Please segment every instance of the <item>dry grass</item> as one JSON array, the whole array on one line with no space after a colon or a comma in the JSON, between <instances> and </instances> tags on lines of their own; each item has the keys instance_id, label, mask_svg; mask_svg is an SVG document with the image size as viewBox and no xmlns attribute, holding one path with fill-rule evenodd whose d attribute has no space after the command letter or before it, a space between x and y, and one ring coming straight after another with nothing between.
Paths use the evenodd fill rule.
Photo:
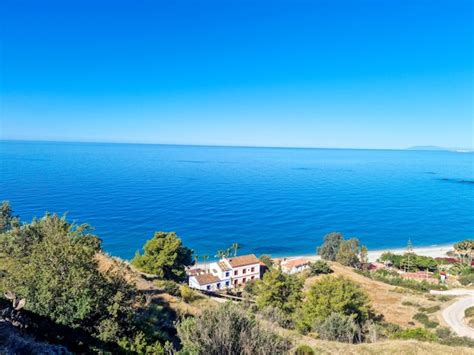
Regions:
<instances>
[{"instance_id":1,"label":"dry grass","mask_svg":"<svg viewBox=\"0 0 474 355\"><path fill-rule=\"evenodd\" d=\"M423 294L410 290L386 284L382 282L376 281L354 272L351 268L343 266L337 263L331 263L331 268L335 271L332 275L339 276L343 276L350 279L360 285L367 293L372 303L373 308L376 313L383 314L386 321L392 323L397 324L404 327L412 325L413 317L418 311L418 307L430 307L441 303L437 300L429 300ZM321 276L306 278L305 285L305 289L309 288Z\"/></svg>"},{"instance_id":2,"label":"dry grass","mask_svg":"<svg viewBox=\"0 0 474 355\"><path fill-rule=\"evenodd\" d=\"M187 303L175 296L168 294L154 284L149 275L143 273L134 268L132 265L117 258L111 257L102 253L95 255L99 265L99 271L104 272L109 271L118 272L129 282L135 285L137 289L147 294L148 302L156 302L167 306L178 315L200 315L204 309L215 306L217 303L208 297L196 293L196 297L192 302Z\"/></svg>"}]
</instances>

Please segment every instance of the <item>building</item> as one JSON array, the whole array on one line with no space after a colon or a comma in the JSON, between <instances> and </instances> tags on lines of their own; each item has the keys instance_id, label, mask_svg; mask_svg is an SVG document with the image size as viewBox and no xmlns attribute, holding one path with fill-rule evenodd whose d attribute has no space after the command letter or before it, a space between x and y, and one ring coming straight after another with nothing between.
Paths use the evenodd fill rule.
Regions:
<instances>
[{"instance_id":1,"label":"building","mask_svg":"<svg viewBox=\"0 0 474 355\"><path fill-rule=\"evenodd\" d=\"M205 266L204 269L192 269L188 271L189 281L189 286L193 288L208 291L215 291L242 286L249 282L260 278L260 262L254 254L245 255L227 258L223 258L217 262L213 262Z\"/></svg>"},{"instance_id":2,"label":"building","mask_svg":"<svg viewBox=\"0 0 474 355\"><path fill-rule=\"evenodd\" d=\"M290 274L294 274L300 272L309 268L311 263L307 260L303 258L296 258L298 259L284 260L281 264L281 270L285 273Z\"/></svg>"}]
</instances>

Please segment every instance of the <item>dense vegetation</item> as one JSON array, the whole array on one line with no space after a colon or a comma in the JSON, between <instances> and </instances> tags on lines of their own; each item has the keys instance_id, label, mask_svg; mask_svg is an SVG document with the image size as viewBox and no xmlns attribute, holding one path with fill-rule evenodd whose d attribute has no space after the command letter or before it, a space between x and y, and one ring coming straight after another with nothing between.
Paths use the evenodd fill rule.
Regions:
<instances>
[{"instance_id":1,"label":"dense vegetation","mask_svg":"<svg viewBox=\"0 0 474 355\"><path fill-rule=\"evenodd\" d=\"M317 248L317 254L320 255L323 260L336 261L343 265L358 268L364 267L367 263L367 248L364 246L360 246L359 240L356 238L345 240L342 234L335 232L327 234L324 238L324 242L321 246Z\"/></svg>"}]
</instances>

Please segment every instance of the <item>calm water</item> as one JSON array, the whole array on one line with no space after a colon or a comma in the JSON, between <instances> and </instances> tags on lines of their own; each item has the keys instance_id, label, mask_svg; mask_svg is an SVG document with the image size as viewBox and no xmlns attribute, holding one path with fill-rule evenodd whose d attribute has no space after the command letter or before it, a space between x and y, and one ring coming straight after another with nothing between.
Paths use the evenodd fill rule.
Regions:
<instances>
[{"instance_id":1,"label":"calm water","mask_svg":"<svg viewBox=\"0 0 474 355\"><path fill-rule=\"evenodd\" d=\"M0 199L10 200L17 214L28 220L47 211L62 213L67 212L70 220L89 223L95 227L95 233L103 239L105 249L115 255L128 258L157 230L176 231L186 243L200 254L214 255L216 250L227 247L234 242L241 243L244 252L267 253L274 255L312 253L325 234L337 230L348 236L356 236L371 249L405 246L410 236L415 245L443 244L474 236L474 154L443 152L251 148L107 144L13 142L1 141L0 146Z\"/></svg>"}]
</instances>

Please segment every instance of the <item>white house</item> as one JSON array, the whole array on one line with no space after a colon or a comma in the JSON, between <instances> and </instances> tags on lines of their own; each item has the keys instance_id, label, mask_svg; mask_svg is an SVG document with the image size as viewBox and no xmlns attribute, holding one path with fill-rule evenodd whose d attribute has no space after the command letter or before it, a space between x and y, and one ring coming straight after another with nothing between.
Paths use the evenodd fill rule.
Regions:
<instances>
[{"instance_id":1,"label":"white house","mask_svg":"<svg viewBox=\"0 0 474 355\"><path fill-rule=\"evenodd\" d=\"M310 264L311 263L307 260L303 258L295 258L297 259L285 260L281 263L281 268L283 272L290 274L294 274L302 271L309 268Z\"/></svg>"},{"instance_id":2,"label":"white house","mask_svg":"<svg viewBox=\"0 0 474 355\"><path fill-rule=\"evenodd\" d=\"M260 262L256 256L252 254L227 258L223 258L217 262L213 262L205 266L204 269L192 269L188 271L190 287L206 291L216 291L229 288L244 286L246 283L260 278Z\"/></svg>"}]
</instances>

